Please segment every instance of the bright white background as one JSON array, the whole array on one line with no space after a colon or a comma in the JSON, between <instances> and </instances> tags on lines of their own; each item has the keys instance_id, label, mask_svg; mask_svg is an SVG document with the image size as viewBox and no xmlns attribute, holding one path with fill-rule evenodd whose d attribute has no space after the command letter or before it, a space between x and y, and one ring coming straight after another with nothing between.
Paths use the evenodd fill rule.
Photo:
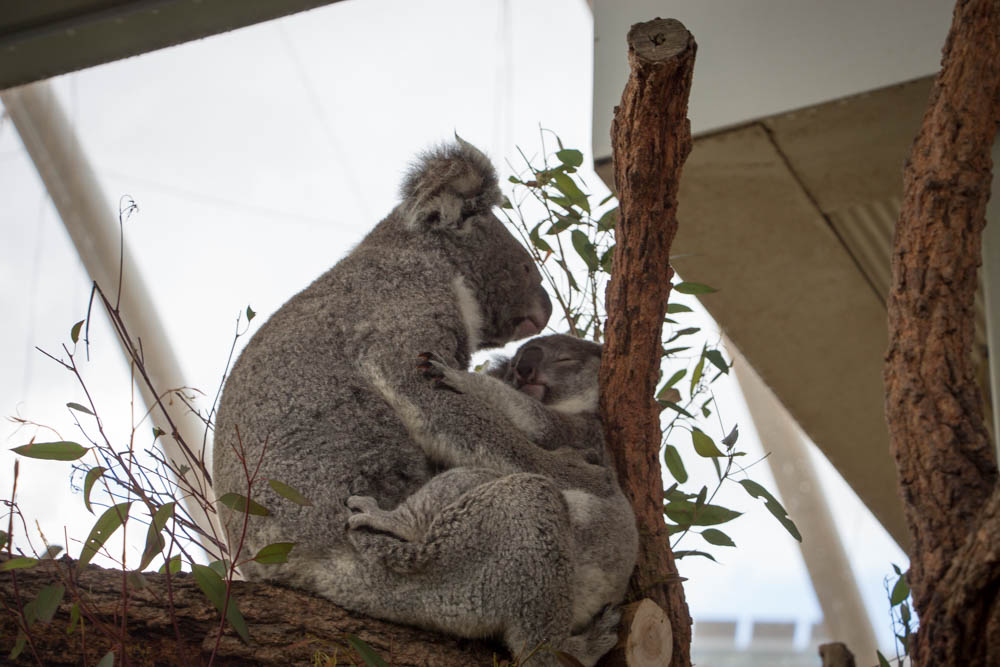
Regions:
<instances>
[{"instance_id":1,"label":"bright white background","mask_svg":"<svg viewBox=\"0 0 1000 667\"><path fill-rule=\"evenodd\" d=\"M583 0L412 3L401 0L350 1L258 26L60 77L53 82L111 203L131 194L141 209L127 225L126 240L140 265L189 384L213 394L223 369L237 314L249 304L258 312L257 324L344 254L395 204L397 185L409 159L419 150L458 133L489 152L505 177L518 147L537 153L539 125L558 131L566 145L590 152L593 63L593 16ZM83 399L73 377L32 349L36 345L53 352L69 340L69 327L84 316L90 283L9 120L0 125L0 407L0 411L54 426L66 439L77 439L66 403ZM749 620L798 620L803 631L821 615L795 544L761 507L736 488L716 499L747 514L726 528L739 549L712 548L721 564L695 559L680 562L695 619L739 619L742 641L748 641ZM846 546L879 636L888 644L887 604L881 578L905 558L819 454L815 454ZM63 544L66 526L73 556L92 524L79 492L70 489L68 464L22 461L17 500L53 543ZM130 431L128 374L108 329L96 327L87 377L110 432L122 443ZM716 386L727 425L738 421L750 460L763 454L736 388L721 382ZM35 430L6 421L0 424L0 495L9 498L14 457L5 449L26 443ZM754 467L753 477L774 490L766 465ZM592 191L605 194L597 176L584 172ZM135 530L133 550L137 557L143 536ZM681 548L704 548L693 536Z\"/></svg>"}]
</instances>

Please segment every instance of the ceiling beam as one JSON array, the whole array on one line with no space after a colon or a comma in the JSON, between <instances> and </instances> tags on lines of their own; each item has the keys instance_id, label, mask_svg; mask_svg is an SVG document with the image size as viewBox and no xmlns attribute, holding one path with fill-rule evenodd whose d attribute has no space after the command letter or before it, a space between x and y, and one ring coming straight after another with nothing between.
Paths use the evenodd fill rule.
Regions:
<instances>
[{"instance_id":1,"label":"ceiling beam","mask_svg":"<svg viewBox=\"0 0 1000 667\"><path fill-rule=\"evenodd\" d=\"M0 90L20 85L247 26L331 3L337 0L154 0L50 0L46 2L20 2L2 0L0 16Z\"/></svg>"}]
</instances>

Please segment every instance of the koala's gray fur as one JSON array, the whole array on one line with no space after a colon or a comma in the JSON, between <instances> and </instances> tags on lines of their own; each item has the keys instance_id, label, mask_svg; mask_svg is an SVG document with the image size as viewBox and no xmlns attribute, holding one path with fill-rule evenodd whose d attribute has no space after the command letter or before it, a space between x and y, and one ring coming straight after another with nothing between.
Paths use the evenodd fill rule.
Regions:
<instances>
[{"instance_id":1,"label":"koala's gray fur","mask_svg":"<svg viewBox=\"0 0 1000 667\"><path fill-rule=\"evenodd\" d=\"M501 200L495 173L486 157L461 140L424 155L405 180L402 201L348 256L280 308L253 336L233 368L222 396L215 429L214 482L215 492L247 494L247 472L260 464L251 496L270 510L269 517L251 516L239 557L245 559L270 542L295 541L289 564L277 566L250 562L241 568L246 578L278 580L317 593L351 609L377 617L471 637L500 636L514 652L548 641L557 648L577 646L571 642L572 615L573 539L564 489L608 486L608 469L586 463L575 451L541 449L516 430L504 414L471 395L435 390L415 368L417 353L431 350L451 368L467 368L472 351L538 333L547 321L552 309L530 257L490 210ZM400 573L371 561L348 538L349 496L371 496L382 508L395 508L443 469L461 466L484 467L507 475L475 488L437 536L437 559L417 573ZM314 505L304 508L278 496L263 480L277 480L300 490ZM243 515L220 509L231 546L240 544Z\"/></svg>"},{"instance_id":2,"label":"koala's gray fur","mask_svg":"<svg viewBox=\"0 0 1000 667\"><path fill-rule=\"evenodd\" d=\"M556 485L569 511L572 577L570 597L574 636L560 646L589 666L615 644L617 613L612 607L622 600L637 557L638 535L631 506L621 491L607 455L598 408L598 376L601 346L566 335L552 335L528 341L511 360L485 374L461 372L435 360L428 364L429 374L439 386L474 397L499 410L525 435L539 446L597 463L608 461L600 478L586 476L571 480L562 478ZM381 510L373 497L353 496L347 503L359 512L349 519L353 537L361 552L400 573L417 573L442 561L441 536L451 534L467 513L473 512L487 525L502 521L511 508L500 500L511 480L484 460L483 467L458 467L438 475L394 510ZM380 532L379 537L365 533L371 530ZM535 469L523 472L547 472Z\"/></svg>"}]
</instances>

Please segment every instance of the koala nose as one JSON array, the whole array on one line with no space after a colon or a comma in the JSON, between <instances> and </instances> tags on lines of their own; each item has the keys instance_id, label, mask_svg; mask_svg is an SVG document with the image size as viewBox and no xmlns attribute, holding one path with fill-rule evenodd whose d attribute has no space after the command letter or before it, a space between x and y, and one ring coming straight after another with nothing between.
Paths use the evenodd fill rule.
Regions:
<instances>
[{"instance_id":1,"label":"koala nose","mask_svg":"<svg viewBox=\"0 0 1000 667\"><path fill-rule=\"evenodd\" d=\"M537 368L541 361L542 357L542 349L535 347L528 347L520 352L516 361L515 371L517 379L523 383L530 383L535 377Z\"/></svg>"}]
</instances>

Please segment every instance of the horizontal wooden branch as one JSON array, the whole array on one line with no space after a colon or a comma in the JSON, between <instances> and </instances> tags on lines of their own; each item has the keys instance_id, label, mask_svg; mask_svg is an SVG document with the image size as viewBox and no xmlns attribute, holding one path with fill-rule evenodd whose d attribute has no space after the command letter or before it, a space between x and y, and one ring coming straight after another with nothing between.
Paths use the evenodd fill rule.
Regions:
<instances>
[{"instance_id":1,"label":"horizontal wooden branch","mask_svg":"<svg viewBox=\"0 0 1000 667\"><path fill-rule=\"evenodd\" d=\"M249 627L252 642L246 645L227 624L219 643L214 665L273 665L310 664L316 654L339 655L345 665L345 635L353 635L367 643L393 667L493 665L507 654L498 644L456 638L374 619L350 612L324 599L303 592L258 582L234 582L232 594ZM175 630L165 574L143 573L143 587L129 587L125 644L131 665L206 665L216 643L221 617L189 574L179 573L171 577ZM121 630L123 573L90 566L77 577L73 560L46 561L36 568L0 573L0 615L0 653L4 658L15 644L18 625L11 611L34 598L43 585L67 582L67 574L73 572L75 589L102 624L115 634ZM32 643L44 665L94 665L110 649L120 654L119 643L107 637L89 621L82 636L78 627L67 635L73 594L70 587L50 624L35 623L31 628ZM31 664L32 648L26 645L20 663Z\"/></svg>"}]
</instances>

